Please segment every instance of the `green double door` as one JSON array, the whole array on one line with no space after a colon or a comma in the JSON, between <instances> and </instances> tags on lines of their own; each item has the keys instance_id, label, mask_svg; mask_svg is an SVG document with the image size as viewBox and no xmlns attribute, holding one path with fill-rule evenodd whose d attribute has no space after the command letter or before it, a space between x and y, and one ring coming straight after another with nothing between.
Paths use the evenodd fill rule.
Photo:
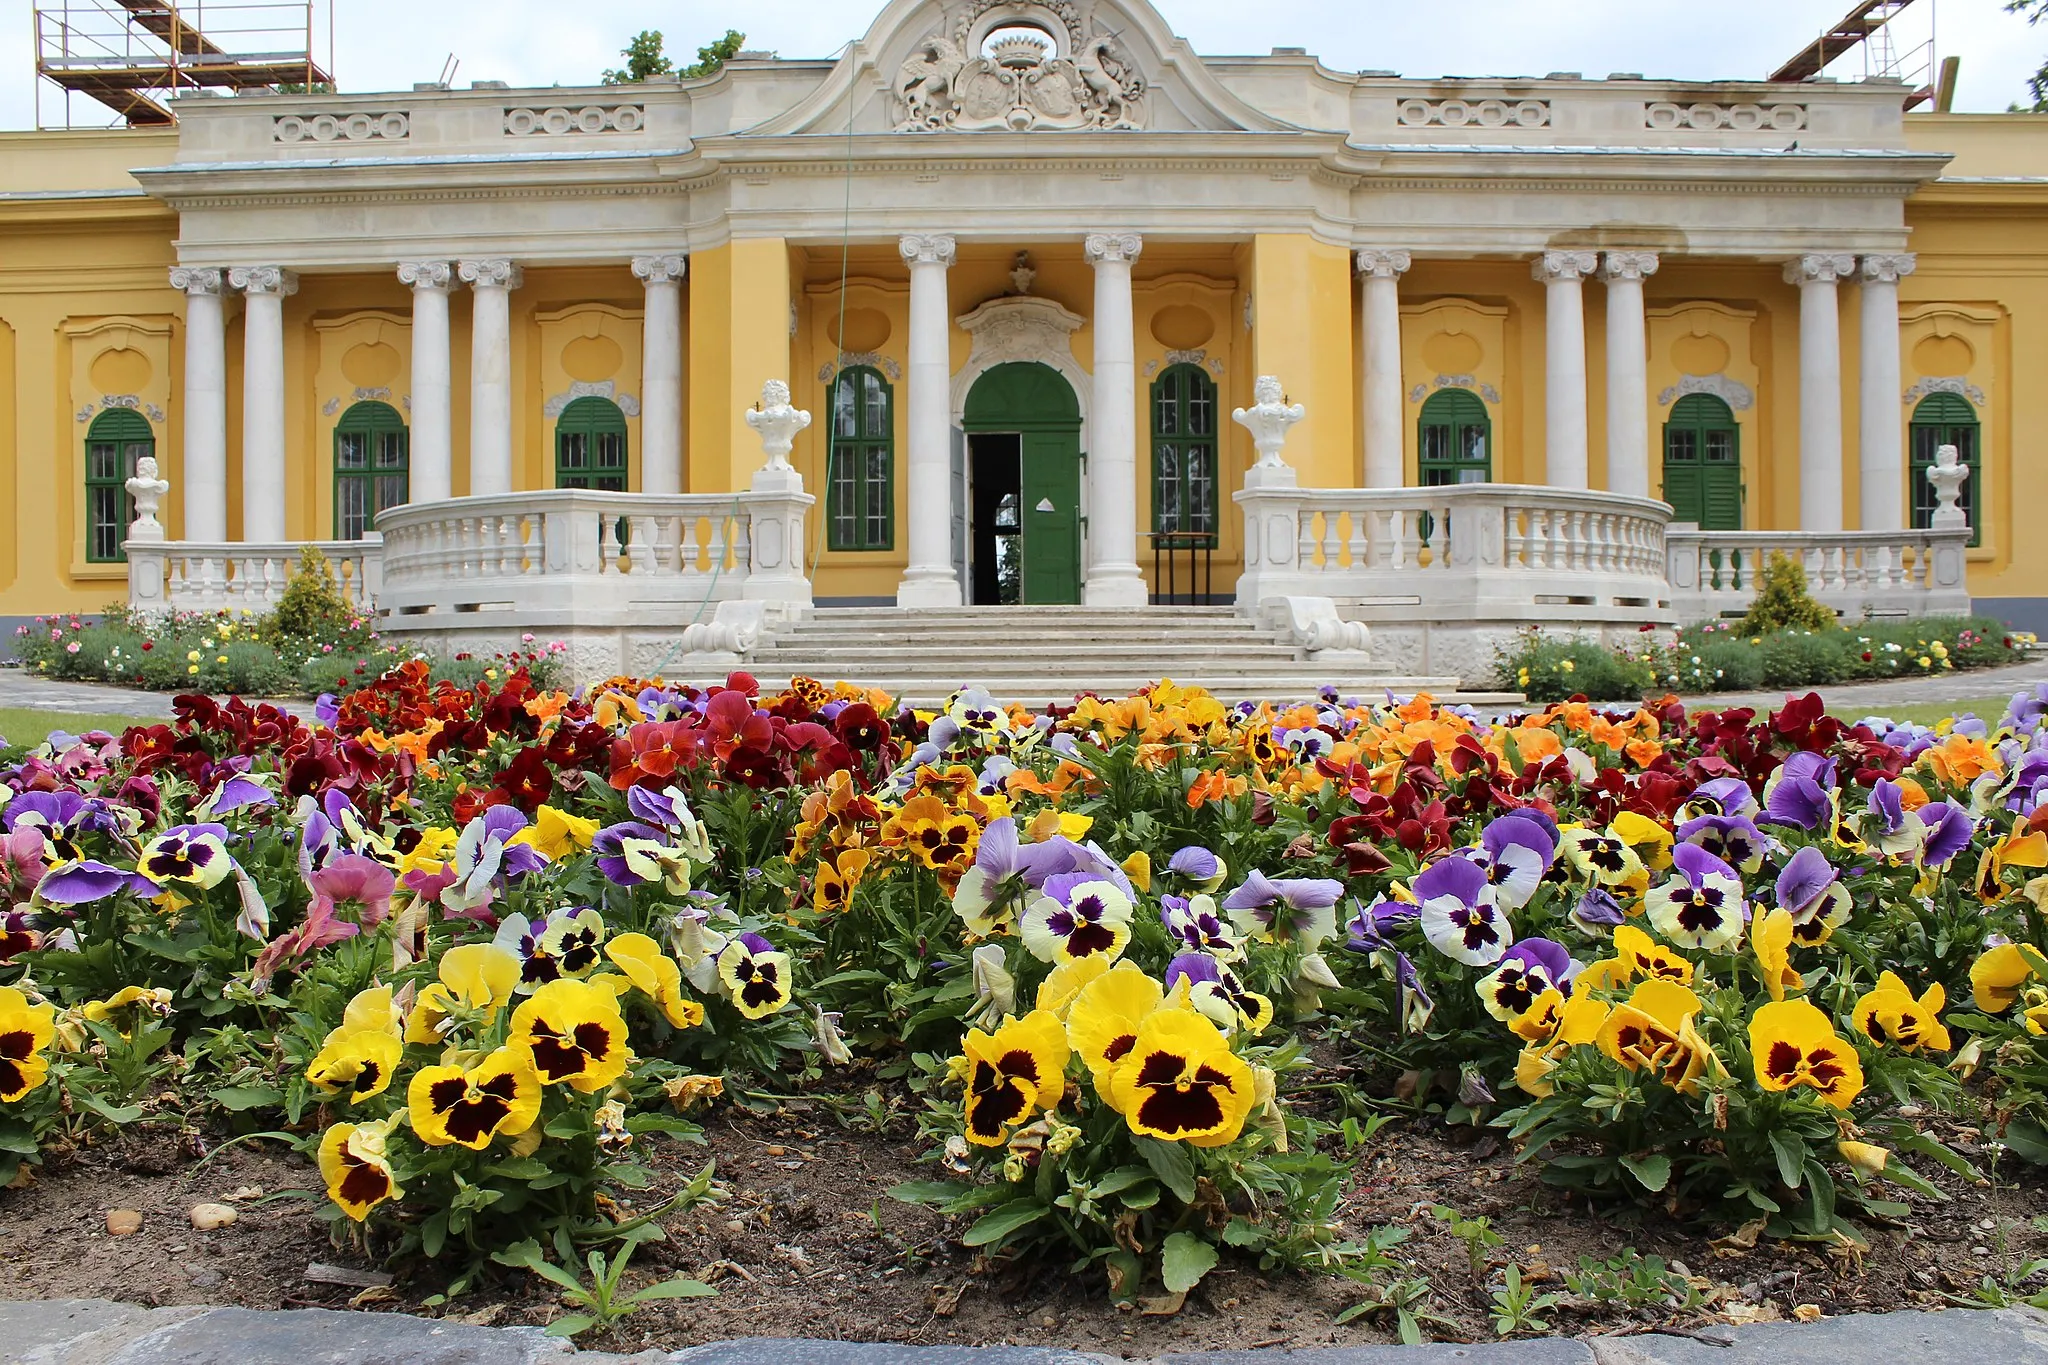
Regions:
<instances>
[{"instance_id":1,"label":"green double door","mask_svg":"<svg viewBox=\"0 0 2048 1365\"><path fill-rule=\"evenodd\" d=\"M961 487L955 489L956 512L966 523L956 535L956 558L972 561L971 573L963 561L963 574L970 601L1072 604L1080 602L1081 564L1079 405L1071 386L1059 372L1039 362L1011 362L994 366L977 378L968 395L963 416L966 456ZM1014 561L1015 568L998 573L998 561Z\"/></svg>"},{"instance_id":2,"label":"green double door","mask_svg":"<svg viewBox=\"0 0 2048 1365\"><path fill-rule=\"evenodd\" d=\"M1738 427L1727 403L1713 395L1695 394L1682 397L1674 406L1665 428L1663 500L1673 507L1673 521L1694 522L1704 530L1736 530L1742 527L1743 501Z\"/></svg>"}]
</instances>

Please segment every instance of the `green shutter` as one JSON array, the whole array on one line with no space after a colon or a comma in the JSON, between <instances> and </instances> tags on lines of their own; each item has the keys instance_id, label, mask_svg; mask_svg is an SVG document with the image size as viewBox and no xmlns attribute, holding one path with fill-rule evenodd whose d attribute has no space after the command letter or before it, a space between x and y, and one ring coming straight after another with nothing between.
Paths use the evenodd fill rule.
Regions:
<instances>
[{"instance_id":1,"label":"green shutter","mask_svg":"<svg viewBox=\"0 0 2048 1365\"><path fill-rule=\"evenodd\" d=\"M1422 407L1418 421L1419 481L1426 486L1492 481L1491 421L1483 400L1469 389L1445 388L1431 395Z\"/></svg>"},{"instance_id":2,"label":"green shutter","mask_svg":"<svg viewBox=\"0 0 2048 1365\"><path fill-rule=\"evenodd\" d=\"M828 448L825 508L828 549L836 551L885 550L893 548L893 390L877 369L857 365L841 371L828 386L826 411Z\"/></svg>"},{"instance_id":3,"label":"green shutter","mask_svg":"<svg viewBox=\"0 0 2048 1365\"><path fill-rule=\"evenodd\" d=\"M1726 402L1713 394L1691 394L1676 401L1664 429L1663 500L1672 506L1675 521L1692 521L1707 530L1739 530L1742 522L1742 490L1738 423Z\"/></svg>"},{"instance_id":4,"label":"green shutter","mask_svg":"<svg viewBox=\"0 0 2048 1365\"><path fill-rule=\"evenodd\" d=\"M1969 469L1972 476L1962 485L1961 502L1971 529L1969 544L1973 547L1982 543L1982 427L1975 408L1963 395L1945 392L1927 395L1915 406L1909 429L1908 505L1911 512L1910 524L1918 530L1930 527L1937 500L1925 472L1934 464L1939 445L1956 445L1960 463Z\"/></svg>"},{"instance_id":5,"label":"green shutter","mask_svg":"<svg viewBox=\"0 0 2048 1365\"><path fill-rule=\"evenodd\" d=\"M388 507L400 505L409 500L409 432L398 410L382 401L358 401L343 413L333 433L334 534L337 539L357 539L375 527L375 516Z\"/></svg>"},{"instance_id":6,"label":"green shutter","mask_svg":"<svg viewBox=\"0 0 2048 1365\"><path fill-rule=\"evenodd\" d=\"M85 496L87 561L117 563L126 561L122 546L135 515L133 501L125 486L141 457L154 454L154 434L145 417L131 408L107 408L96 417L87 431L85 449Z\"/></svg>"},{"instance_id":7,"label":"green shutter","mask_svg":"<svg viewBox=\"0 0 2048 1365\"><path fill-rule=\"evenodd\" d=\"M589 395L575 399L565 407L556 422L556 456L555 487L626 492L628 476L627 427L624 414L617 404L603 397Z\"/></svg>"}]
</instances>

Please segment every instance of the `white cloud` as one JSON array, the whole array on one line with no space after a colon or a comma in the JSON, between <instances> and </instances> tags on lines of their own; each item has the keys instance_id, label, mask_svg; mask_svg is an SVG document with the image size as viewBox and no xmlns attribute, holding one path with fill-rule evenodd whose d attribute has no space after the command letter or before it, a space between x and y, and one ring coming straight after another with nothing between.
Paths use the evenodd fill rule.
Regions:
<instances>
[{"instance_id":1,"label":"white cloud","mask_svg":"<svg viewBox=\"0 0 2048 1365\"><path fill-rule=\"evenodd\" d=\"M1572 69L1596 78L1617 70L1681 78L1758 78L1766 75L1847 10L1850 0L1721 0L1709 6L1666 0L1371 0L1165 0L1161 8L1174 28L1203 53L1255 53L1280 45L1305 47L1335 69L1389 68L1407 75L1537 75ZM828 56L864 30L881 1L761 0L739 7L700 0L587 0L569 7L550 0L317 0L322 47L329 3L338 5L334 62L344 90L400 90L437 77L450 53L461 61L457 80L502 79L517 85L592 83L633 33L645 27L664 30L671 55L683 61L731 25L746 29L749 45L791 56ZM1940 52L1962 57L1958 110L2001 110L2024 94L2026 80L2048 51L2048 26L2034 31L1994 0L1920 0L1897 21L1901 50L1923 43L1937 20ZM0 127L31 127L37 115L28 80L0 80ZM27 24L0 24L0 71L27 73L33 64ZM74 97L74 115L82 125L96 122L100 106ZM1852 54L1835 68L1845 79L1863 75L1863 58ZM45 95L44 117L59 118L62 100Z\"/></svg>"}]
</instances>

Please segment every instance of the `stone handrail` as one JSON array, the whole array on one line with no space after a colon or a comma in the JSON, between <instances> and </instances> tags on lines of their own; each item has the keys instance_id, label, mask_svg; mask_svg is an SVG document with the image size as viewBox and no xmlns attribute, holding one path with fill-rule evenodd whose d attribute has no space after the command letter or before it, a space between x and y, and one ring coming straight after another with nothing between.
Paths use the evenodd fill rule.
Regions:
<instances>
[{"instance_id":1,"label":"stone handrail","mask_svg":"<svg viewBox=\"0 0 2048 1365\"><path fill-rule=\"evenodd\" d=\"M1742 614L1755 594L1758 578L1775 551L1803 565L1811 595L1845 617L1967 614L1970 609L1965 558L1969 529L1839 532L1703 531L1691 523L1674 523L1666 533L1673 606L1682 623Z\"/></svg>"},{"instance_id":2,"label":"stone handrail","mask_svg":"<svg viewBox=\"0 0 2048 1365\"><path fill-rule=\"evenodd\" d=\"M1528 485L1485 484L1379 489L1311 489L1253 483L1234 495L1245 516L1245 569L1238 586L1239 605L1254 608L1281 598L1305 595L1374 606L1420 607L1449 617L1535 618L1562 605L1632 614L1633 620L1664 619L1667 598L1665 530L1670 508L1654 500Z\"/></svg>"},{"instance_id":3,"label":"stone handrail","mask_svg":"<svg viewBox=\"0 0 2048 1365\"><path fill-rule=\"evenodd\" d=\"M546 490L408 504L380 513L377 526L384 537L383 609L394 616L503 612L625 618L648 608L739 599L809 604L810 588L803 563L805 515L814 498L799 491L749 491L732 494L663 494Z\"/></svg>"},{"instance_id":4,"label":"stone handrail","mask_svg":"<svg viewBox=\"0 0 2048 1365\"><path fill-rule=\"evenodd\" d=\"M259 543L176 542L132 537L123 544L128 564L130 606L147 612L236 610L267 611L276 605L308 545L326 556L345 595L367 615L375 611L381 594L383 545L374 531L360 540Z\"/></svg>"}]
</instances>

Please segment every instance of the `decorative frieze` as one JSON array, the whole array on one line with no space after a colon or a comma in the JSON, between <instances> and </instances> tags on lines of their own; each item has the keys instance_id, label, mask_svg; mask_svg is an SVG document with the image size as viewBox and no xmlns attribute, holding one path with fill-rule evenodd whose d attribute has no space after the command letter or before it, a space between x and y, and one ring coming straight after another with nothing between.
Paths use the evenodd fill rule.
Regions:
<instances>
[{"instance_id":1,"label":"decorative frieze","mask_svg":"<svg viewBox=\"0 0 2048 1365\"><path fill-rule=\"evenodd\" d=\"M1732 103L1698 102L1693 103L1655 102L1645 106L1644 127L1659 131L1691 130L1696 131L1797 131L1807 127L1807 106L1794 103L1760 104L1745 102Z\"/></svg>"},{"instance_id":2,"label":"decorative frieze","mask_svg":"<svg viewBox=\"0 0 2048 1365\"><path fill-rule=\"evenodd\" d=\"M1461 127L1534 129L1550 126L1551 108L1548 100L1471 99L1434 99L1414 98L1401 101L1398 112L1399 122L1405 127Z\"/></svg>"},{"instance_id":3,"label":"decorative frieze","mask_svg":"<svg viewBox=\"0 0 2048 1365\"><path fill-rule=\"evenodd\" d=\"M273 117L273 140L281 144L387 141L405 140L409 138L409 114L403 110L378 113L332 114L284 114Z\"/></svg>"},{"instance_id":4,"label":"decorative frieze","mask_svg":"<svg viewBox=\"0 0 2048 1365\"><path fill-rule=\"evenodd\" d=\"M891 86L898 112L897 131L1005 131L1144 128L1147 81L1116 35L1106 29L1084 29L1078 8L1065 0L1054 0L1053 10L1062 12L1065 42L1014 31L979 54L968 50L968 26L989 4L971 4L952 33L928 32L897 69Z\"/></svg>"},{"instance_id":5,"label":"decorative frieze","mask_svg":"<svg viewBox=\"0 0 2048 1365\"><path fill-rule=\"evenodd\" d=\"M549 396L544 405L544 415L551 420L558 418L571 402L583 397L598 397L615 402L624 416L634 419L640 415L640 405L637 397L629 393L619 393L613 380L595 382L572 381L567 392Z\"/></svg>"},{"instance_id":6,"label":"decorative frieze","mask_svg":"<svg viewBox=\"0 0 2048 1365\"><path fill-rule=\"evenodd\" d=\"M143 412L153 424L162 425L166 415L163 409L155 403L146 403L136 395L130 394L104 395L96 402L89 402L79 409L75 415L76 420L81 423L87 422L99 411L119 408Z\"/></svg>"},{"instance_id":7,"label":"decorative frieze","mask_svg":"<svg viewBox=\"0 0 2048 1365\"><path fill-rule=\"evenodd\" d=\"M512 136L526 136L615 133L637 133L645 127L645 106L638 104L608 105L534 107L507 107L504 112L504 132Z\"/></svg>"},{"instance_id":8,"label":"decorative frieze","mask_svg":"<svg viewBox=\"0 0 2048 1365\"><path fill-rule=\"evenodd\" d=\"M1723 373L1710 375L1682 375L1678 383L1659 391L1658 400L1659 407L1668 407L1680 398L1696 394L1705 394L1719 398L1735 411L1746 411L1754 406L1754 395L1749 387Z\"/></svg>"},{"instance_id":9,"label":"decorative frieze","mask_svg":"<svg viewBox=\"0 0 2048 1365\"><path fill-rule=\"evenodd\" d=\"M895 359L874 351L846 353L834 360L828 360L820 366L818 377L821 382L829 383L838 373L841 365L847 368L866 367L876 369L885 375L892 383L901 381L903 368Z\"/></svg>"},{"instance_id":10,"label":"decorative frieze","mask_svg":"<svg viewBox=\"0 0 2048 1365\"><path fill-rule=\"evenodd\" d=\"M1936 393L1947 393L1964 397L1975 406L1982 408L1987 402L1986 395L1980 387L1961 376L1923 377L1903 393L1902 402L1909 405L1916 404L1923 398Z\"/></svg>"},{"instance_id":11,"label":"decorative frieze","mask_svg":"<svg viewBox=\"0 0 2048 1365\"><path fill-rule=\"evenodd\" d=\"M1182 364L1190 364L1206 369L1214 378L1221 379L1226 370L1222 357L1210 356L1205 348L1187 349L1172 349L1165 352L1163 359L1148 360L1144 366L1144 373L1148 379L1164 368Z\"/></svg>"},{"instance_id":12,"label":"decorative frieze","mask_svg":"<svg viewBox=\"0 0 2048 1365\"><path fill-rule=\"evenodd\" d=\"M1438 390L1456 388L1476 392L1486 404L1497 406L1501 403L1501 393L1492 384L1479 382L1472 374L1439 374L1434 377L1433 384L1417 384L1410 391L1408 397L1410 403L1421 403L1428 395L1432 387Z\"/></svg>"}]
</instances>

